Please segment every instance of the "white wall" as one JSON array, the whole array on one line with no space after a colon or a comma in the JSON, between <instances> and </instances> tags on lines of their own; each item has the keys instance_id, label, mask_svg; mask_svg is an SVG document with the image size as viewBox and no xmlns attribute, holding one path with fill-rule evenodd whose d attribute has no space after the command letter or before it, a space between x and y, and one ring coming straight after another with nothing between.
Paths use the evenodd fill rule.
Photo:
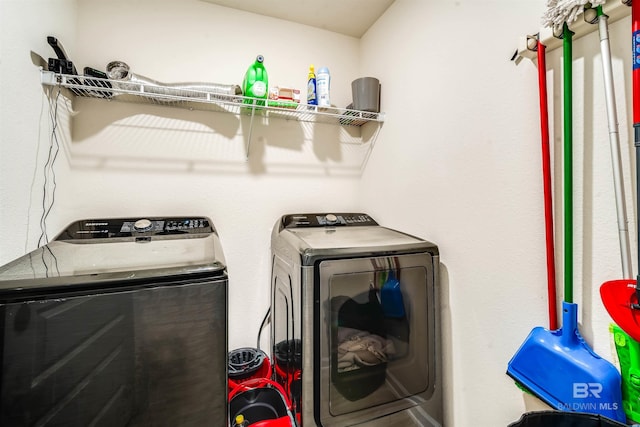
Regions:
<instances>
[{"instance_id":1,"label":"white wall","mask_svg":"<svg viewBox=\"0 0 640 427\"><path fill-rule=\"evenodd\" d=\"M38 68L31 62L30 51L38 52L47 58L51 50L47 43L46 36L53 33L68 41L66 49L74 49L76 36L75 0L38 1L2 0L0 4L0 79L0 232L3 242L0 246L0 259L3 263L17 257L34 248L40 234L38 227L42 209L38 209L42 196L42 167L38 165L46 154L49 138L46 117L48 113L45 107L47 102L39 82L40 77ZM38 126L41 121L46 124L42 127Z\"/></svg>"},{"instance_id":2,"label":"white wall","mask_svg":"<svg viewBox=\"0 0 640 427\"><path fill-rule=\"evenodd\" d=\"M264 54L272 83L303 88L309 63L331 67L333 103L342 107L350 102L349 82L362 74L381 78L384 110L388 116L362 175L359 170L367 149L344 142L350 138L339 128L284 122L255 127L249 162L243 158L247 121L214 113L84 100L59 113L69 128L61 133L61 153L56 166L57 188L55 204L47 224L50 238L72 220L89 217L200 214L210 216L220 231L230 273L230 349L253 344L267 305L269 274L269 236L277 217L293 211L365 210L380 222L434 241L441 249L447 426L506 425L539 403L520 392L505 374L507 363L533 326L547 325L545 255L536 70L529 60L517 66L509 60L520 36L537 31L546 2L496 0L479 2L398 0L361 40L192 0L100 1L1 0L0 131L0 264L33 249L40 234L42 175L50 129L38 72L27 55L32 49L44 57L53 56L45 36L57 35L76 64L103 68L111 59L127 61L133 72L164 82L203 81L238 83L256 53ZM598 284L621 276L599 51L596 33L574 42L575 184L575 300L580 306L581 332L601 356L611 358L607 328L610 321L599 299ZM629 21L628 17L611 27L628 203L632 207L631 174ZM558 281L561 288L561 70L559 49L548 54L552 122Z\"/></svg>"}]
</instances>

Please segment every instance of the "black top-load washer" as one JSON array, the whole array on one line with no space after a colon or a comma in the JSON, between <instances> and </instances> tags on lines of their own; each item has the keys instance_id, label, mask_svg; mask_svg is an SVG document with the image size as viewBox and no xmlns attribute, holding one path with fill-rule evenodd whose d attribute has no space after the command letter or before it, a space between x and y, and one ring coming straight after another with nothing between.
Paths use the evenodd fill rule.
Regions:
<instances>
[{"instance_id":1,"label":"black top-load washer","mask_svg":"<svg viewBox=\"0 0 640 427\"><path fill-rule=\"evenodd\" d=\"M441 426L443 417L439 290L439 251L435 244L411 235L381 226L366 213L308 213L285 215L278 220L272 232L271 335L275 379L284 387L292 401L296 418L305 426Z\"/></svg>"},{"instance_id":2,"label":"black top-load washer","mask_svg":"<svg viewBox=\"0 0 640 427\"><path fill-rule=\"evenodd\" d=\"M51 242L0 268L0 426L110 426L206 426L219 427L227 421L227 305L228 277L220 241L211 219L204 217L150 217L139 219L91 219L74 222Z\"/></svg>"}]
</instances>

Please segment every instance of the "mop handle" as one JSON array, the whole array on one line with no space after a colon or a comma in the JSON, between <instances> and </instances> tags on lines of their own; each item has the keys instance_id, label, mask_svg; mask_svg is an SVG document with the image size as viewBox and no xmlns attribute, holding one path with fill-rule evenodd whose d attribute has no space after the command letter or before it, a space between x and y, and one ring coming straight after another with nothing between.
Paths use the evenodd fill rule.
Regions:
<instances>
[{"instance_id":1,"label":"mop handle","mask_svg":"<svg viewBox=\"0 0 640 427\"><path fill-rule=\"evenodd\" d=\"M573 209L572 189L573 185L572 174L572 37L573 35L565 21L563 25L563 76L564 88L563 92L564 116L564 203L565 203L564 214L564 301L568 303L573 302Z\"/></svg>"},{"instance_id":2,"label":"mop handle","mask_svg":"<svg viewBox=\"0 0 640 427\"><path fill-rule=\"evenodd\" d=\"M546 47L539 39L537 42L537 58L539 91L542 158L545 225L546 249L547 280L548 292L548 305L550 330L554 330L558 329L557 320L555 269L555 262L553 220L551 168L548 117L548 108L546 70Z\"/></svg>"},{"instance_id":3,"label":"mop handle","mask_svg":"<svg viewBox=\"0 0 640 427\"><path fill-rule=\"evenodd\" d=\"M596 6L600 42L607 109L608 126L614 185L621 261L623 277L628 279L632 277L631 257L625 199L624 184L619 136L612 64L608 30L608 17L603 12L602 6Z\"/></svg>"}]
</instances>

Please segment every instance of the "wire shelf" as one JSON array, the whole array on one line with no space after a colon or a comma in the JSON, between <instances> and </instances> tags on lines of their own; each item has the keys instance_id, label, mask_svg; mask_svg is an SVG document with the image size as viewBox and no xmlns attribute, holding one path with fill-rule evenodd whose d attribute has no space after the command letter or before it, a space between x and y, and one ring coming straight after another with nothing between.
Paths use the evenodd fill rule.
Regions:
<instances>
[{"instance_id":1,"label":"wire shelf","mask_svg":"<svg viewBox=\"0 0 640 427\"><path fill-rule=\"evenodd\" d=\"M223 112L238 115L259 115L281 119L359 127L369 122L383 123L385 113L377 113L333 107L320 107L303 104L289 104L289 106L268 105L277 102L261 99L178 87L149 84L142 82L104 79L92 77L62 74L41 70L41 84L49 86L59 86L69 89L75 96L104 99L110 101L152 104L189 109Z\"/></svg>"}]
</instances>

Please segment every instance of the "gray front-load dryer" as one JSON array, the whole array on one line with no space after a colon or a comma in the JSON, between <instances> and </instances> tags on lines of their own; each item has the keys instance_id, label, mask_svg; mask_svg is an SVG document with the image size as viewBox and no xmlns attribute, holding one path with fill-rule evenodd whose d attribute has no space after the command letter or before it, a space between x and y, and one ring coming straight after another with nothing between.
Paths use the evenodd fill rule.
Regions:
<instances>
[{"instance_id":1,"label":"gray front-load dryer","mask_svg":"<svg viewBox=\"0 0 640 427\"><path fill-rule=\"evenodd\" d=\"M315 213L285 215L277 221L272 233L271 332L271 347L275 378L283 386L290 398L296 418L301 426L441 426L443 421L440 322L438 278L439 254L437 246L425 240L378 225L369 215L360 213Z\"/></svg>"}]
</instances>

